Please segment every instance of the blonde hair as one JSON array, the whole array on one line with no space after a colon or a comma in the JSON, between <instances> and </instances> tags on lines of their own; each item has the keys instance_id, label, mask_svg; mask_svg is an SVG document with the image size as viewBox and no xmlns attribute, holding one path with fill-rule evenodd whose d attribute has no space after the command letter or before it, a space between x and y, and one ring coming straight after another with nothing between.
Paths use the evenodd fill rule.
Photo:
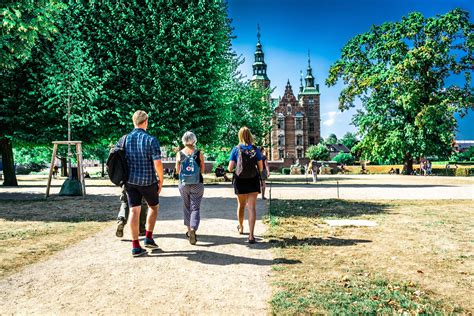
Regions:
<instances>
[{"instance_id":1,"label":"blonde hair","mask_svg":"<svg viewBox=\"0 0 474 316\"><path fill-rule=\"evenodd\" d=\"M138 109L133 115L132 119L135 126L139 126L140 125L146 121L148 120L148 115L145 111L139 110Z\"/></svg>"},{"instance_id":2,"label":"blonde hair","mask_svg":"<svg viewBox=\"0 0 474 316\"><path fill-rule=\"evenodd\" d=\"M249 129L245 126L241 128L238 133L239 143L241 144L245 144L249 145L254 143L254 138Z\"/></svg>"}]
</instances>

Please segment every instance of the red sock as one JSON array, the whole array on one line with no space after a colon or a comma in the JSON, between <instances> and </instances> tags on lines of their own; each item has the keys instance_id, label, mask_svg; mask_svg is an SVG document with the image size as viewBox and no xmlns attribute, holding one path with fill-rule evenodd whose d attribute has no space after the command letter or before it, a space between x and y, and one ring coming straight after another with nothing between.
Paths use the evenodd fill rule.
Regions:
<instances>
[{"instance_id":1,"label":"red sock","mask_svg":"<svg viewBox=\"0 0 474 316\"><path fill-rule=\"evenodd\" d=\"M141 248L139 241L140 240L132 240L132 248Z\"/></svg>"},{"instance_id":2,"label":"red sock","mask_svg":"<svg viewBox=\"0 0 474 316\"><path fill-rule=\"evenodd\" d=\"M153 237L153 233L154 232L150 231L147 230L145 235L146 237L147 238L152 239Z\"/></svg>"}]
</instances>

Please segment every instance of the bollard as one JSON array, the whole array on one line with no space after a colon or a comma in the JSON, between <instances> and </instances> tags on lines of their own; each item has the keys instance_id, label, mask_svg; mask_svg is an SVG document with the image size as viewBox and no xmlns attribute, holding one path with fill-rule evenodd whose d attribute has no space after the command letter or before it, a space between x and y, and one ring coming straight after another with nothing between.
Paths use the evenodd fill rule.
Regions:
<instances>
[{"instance_id":1,"label":"bollard","mask_svg":"<svg viewBox=\"0 0 474 316\"><path fill-rule=\"evenodd\" d=\"M337 197L339 200L339 183L340 182L336 181L337 187Z\"/></svg>"},{"instance_id":2,"label":"bollard","mask_svg":"<svg viewBox=\"0 0 474 316\"><path fill-rule=\"evenodd\" d=\"M271 196L272 190L272 182L270 179L269 184L269 212L268 210L269 214L269 220L271 224L271 214L272 198L272 194Z\"/></svg>"}]
</instances>

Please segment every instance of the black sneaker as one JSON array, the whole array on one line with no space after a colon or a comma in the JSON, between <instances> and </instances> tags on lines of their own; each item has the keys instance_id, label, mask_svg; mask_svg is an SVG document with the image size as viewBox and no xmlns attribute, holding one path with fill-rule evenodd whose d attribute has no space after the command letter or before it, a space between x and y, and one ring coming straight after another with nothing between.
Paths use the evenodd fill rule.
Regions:
<instances>
[{"instance_id":1,"label":"black sneaker","mask_svg":"<svg viewBox=\"0 0 474 316\"><path fill-rule=\"evenodd\" d=\"M147 252L146 250L140 247L141 248L133 248L132 251L132 255L135 257L141 256L146 254Z\"/></svg>"},{"instance_id":2,"label":"black sneaker","mask_svg":"<svg viewBox=\"0 0 474 316\"><path fill-rule=\"evenodd\" d=\"M152 238L145 238L144 243L145 247L154 249L158 248L158 246Z\"/></svg>"},{"instance_id":3,"label":"black sneaker","mask_svg":"<svg viewBox=\"0 0 474 316\"><path fill-rule=\"evenodd\" d=\"M121 219L118 220L117 223L116 237L120 237L119 238L123 237L123 232L125 224L125 220L121 218Z\"/></svg>"}]
</instances>

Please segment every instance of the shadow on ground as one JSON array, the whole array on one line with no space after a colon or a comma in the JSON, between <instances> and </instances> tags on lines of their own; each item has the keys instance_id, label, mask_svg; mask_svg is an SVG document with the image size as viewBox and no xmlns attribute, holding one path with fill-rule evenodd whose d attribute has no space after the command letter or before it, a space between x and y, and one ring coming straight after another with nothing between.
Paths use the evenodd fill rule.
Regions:
<instances>
[{"instance_id":1,"label":"shadow on ground","mask_svg":"<svg viewBox=\"0 0 474 316\"><path fill-rule=\"evenodd\" d=\"M304 238L298 239L300 238L292 237L294 238L289 238L273 239L269 240L269 243L274 245L274 247L280 248L284 248L288 246L302 246L306 245L311 246L329 246L333 247L346 246L353 246L362 243L368 243L372 242L371 240L361 239L348 239L331 237L323 238L312 237Z\"/></svg>"},{"instance_id":2,"label":"shadow on ground","mask_svg":"<svg viewBox=\"0 0 474 316\"><path fill-rule=\"evenodd\" d=\"M335 183L334 182L339 179L333 179L331 184L324 182L329 182L328 180L320 181L314 183L308 182L307 184L303 183L273 183L270 185L274 188L284 187L295 188L317 188L321 189L334 188L345 188L349 189L362 188L367 189L374 188L390 189L392 188L397 189L424 188L449 187L457 187L457 185L430 184L385 184L381 183L367 184Z\"/></svg>"},{"instance_id":3,"label":"shadow on ground","mask_svg":"<svg viewBox=\"0 0 474 316\"><path fill-rule=\"evenodd\" d=\"M388 211L389 205L383 203L373 202L365 202L350 200L335 199L319 200L290 200L277 199L272 200L270 212L271 216L284 217L290 217L294 216L303 217L318 217L325 218L329 217L344 218L366 215L372 215L384 213Z\"/></svg>"}]
</instances>

